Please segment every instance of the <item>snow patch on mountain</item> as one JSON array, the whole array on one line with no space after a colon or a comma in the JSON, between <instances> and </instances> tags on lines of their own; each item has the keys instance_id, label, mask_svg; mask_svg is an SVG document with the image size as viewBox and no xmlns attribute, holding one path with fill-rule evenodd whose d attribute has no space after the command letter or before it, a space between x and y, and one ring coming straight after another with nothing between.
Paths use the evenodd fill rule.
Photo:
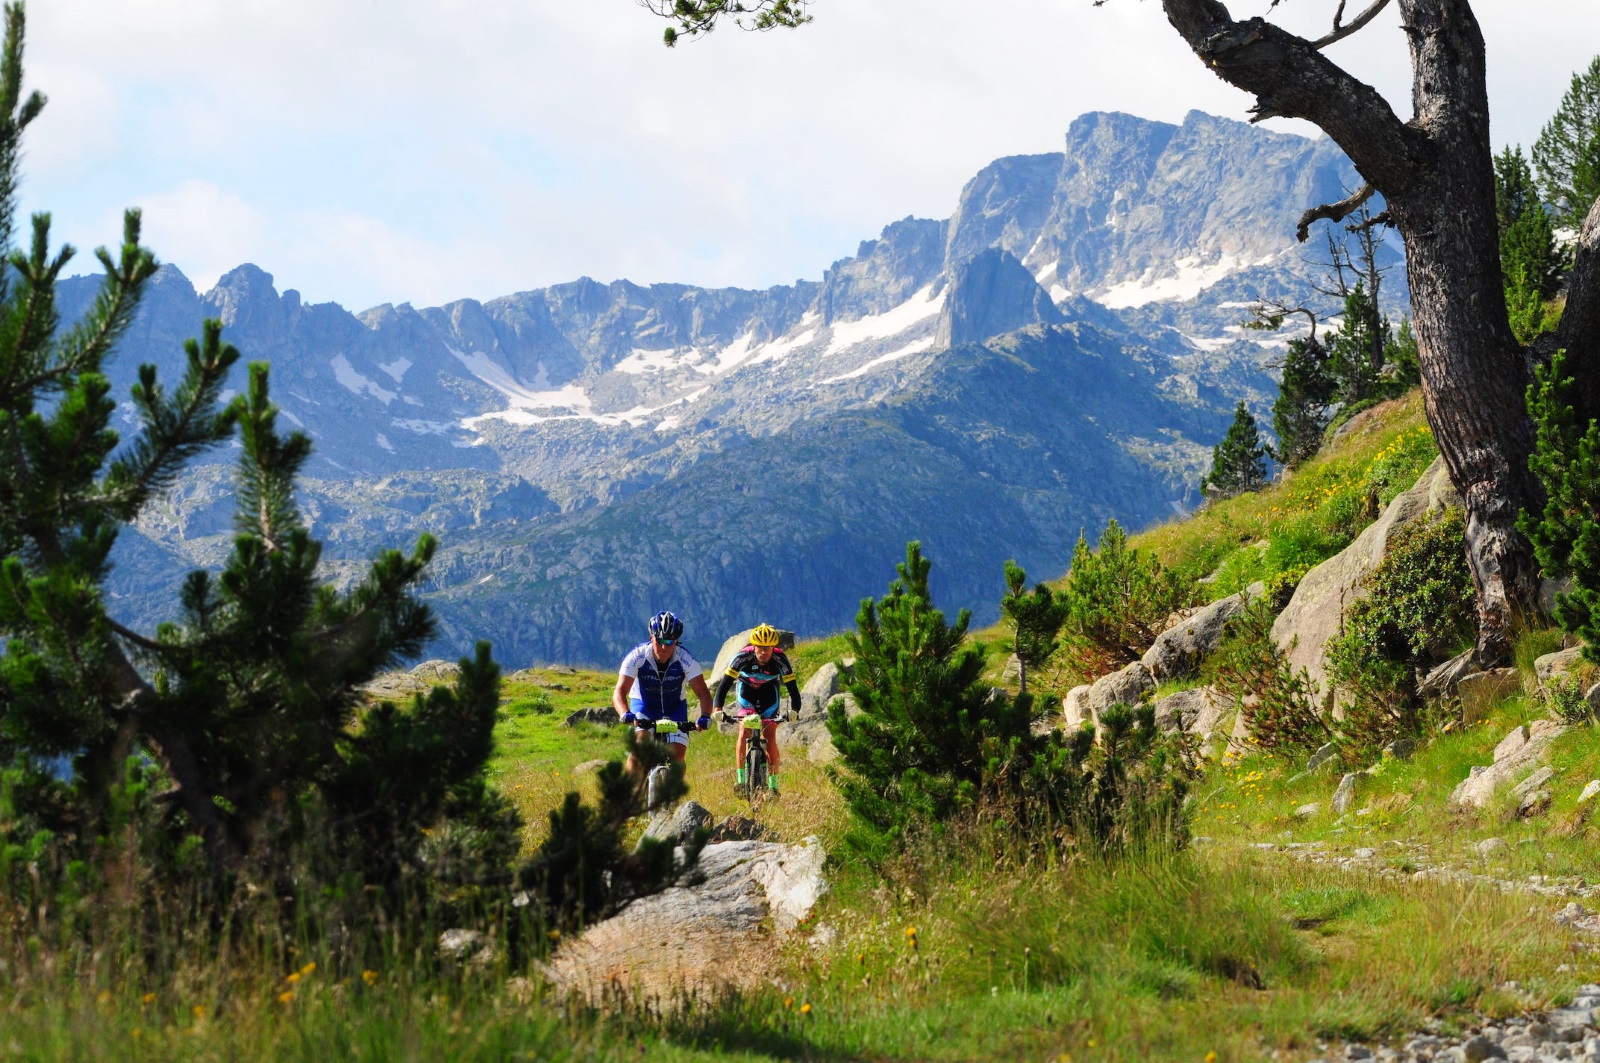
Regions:
<instances>
[{"instance_id":1,"label":"snow patch on mountain","mask_svg":"<svg viewBox=\"0 0 1600 1063\"><path fill-rule=\"evenodd\" d=\"M700 373L717 372L718 362L703 363L704 352L692 348L685 350L672 348L656 350L634 348L628 356L613 366L613 371L631 374L657 373L686 367Z\"/></svg>"},{"instance_id":2,"label":"snow patch on mountain","mask_svg":"<svg viewBox=\"0 0 1600 1063\"><path fill-rule=\"evenodd\" d=\"M867 342L896 336L929 319L937 317L943 307L945 293L942 289L936 296L932 285L928 285L894 308L881 314L868 316L849 322L837 322L831 326L831 334L826 354L836 354Z\"/></svg>"},{"instance_id":3,"label":"snow patch on mountain","mask_svg":"<svg viewBox=\"0 0 1600 1063\"><path fill-rule=\"evenodd\" d=\"M406 372L414 363L409 359L402 356L387 364L379 364L378 368L382 370L393 379L396 384L401 383Z\"/></svg>"},{"instance_id":4,"label":"snow patch on mountain","mask_svg":"<svg viewBox=\"0 0 1600 1063\"><path fill-rule=\"evenodd\" d=\"M386 406L398 397L397 393L385 389L359 372L342 353L333 357L331 361L336 381L350 391L358 395L364 394L377 399Z\"/></svg>"},{"instance_id":5,"label":"snow patch on mountain","mask_svg":"<svg viewBox=\"0 0 1600 1063\"><path fill-rule=\"evenodd\" d=\"M1115 309L1124 309L1161 301L1181 301L1195 298L1200 292L1228 276L1244 264L1236 257L1225 253L1216 262L1204 263L1196 255L1175 261L1176 272L1157 276L1154 267L1147 268L1139 278L1109 286L1094 297L1103 305Z\"/></svg>"},{"instance_id":6,"label":"snow patch on mountain","mask_svg":"<svg viewBox=\"0 0 1600 1063\"><path fill-rule=\"evenodd\" d=\"M816 388L846 380L858 378L885 364L928 349L934 345L935 337L931 335L915 340L897 349L877 356L861 366L848 372L830 377L817 382L810 387Z\"/></svg>"}]
</instances>

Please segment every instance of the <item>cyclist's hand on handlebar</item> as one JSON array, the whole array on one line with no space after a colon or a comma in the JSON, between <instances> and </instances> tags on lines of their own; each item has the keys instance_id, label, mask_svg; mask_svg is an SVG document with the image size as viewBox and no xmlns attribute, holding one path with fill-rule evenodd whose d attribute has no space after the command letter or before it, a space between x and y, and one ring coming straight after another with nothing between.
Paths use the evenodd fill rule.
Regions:
<instances>
[{"instance_id":1,"label":"cyclist's hand on handlebar","mask_svg":"<svg viewBox=\"0 0 1600 1063\"><path fill-rule=\"evenodd\" d=\"M697 718L696 723L697 729L704 731L710 727L711 719L710 715L702 715Z\"/></svg>"},{"instance_id":2,"label":"cyclist's hand on handlebar","mask_svg":"<svg viewBox=\"0 0 1600 1063\"><path fill-rule=\"evenodd\" d=\"M639 722L639 718L631 711L623 714L620 718L620 722L625 725L637 726Z\"/></svg>"}]
</instances>

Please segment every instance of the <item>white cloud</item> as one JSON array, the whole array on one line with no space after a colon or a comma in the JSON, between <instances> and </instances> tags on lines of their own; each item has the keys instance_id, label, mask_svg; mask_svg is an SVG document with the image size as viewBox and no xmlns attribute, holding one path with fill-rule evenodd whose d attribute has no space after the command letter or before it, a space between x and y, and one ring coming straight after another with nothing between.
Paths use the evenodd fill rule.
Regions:
<instances>
[{"instance_id":1,"label":"white cloud","mask_svg":"<svg viewBox=\"0 0 1600 1063\"><path fill-rule=\"evenodd\" d=\"M251 259L314 301L435 303L466 295L483 298L585 275L754 287L813 277L895 217L947 217L965 180L995 156L1057 150L1073 116L1104 108L1175 122L1191 107L1243 119L1250 100L1207 72L1165 23L1159 4L1134 0L988 0L977 19L968 0L819 4L813 26L755 36L729 30L669 51L658 43L662 24L626 0L395 0L363 4L294 0L59 0L30 7L29 80L52 98L30 138L25 207L53 209L61 236L90 247L116 237L98 226L142 195L156 252L192 274L214 273ZM1600 37L1600 5L1591 0L1545 0L1535 18L1523 6L1482 0L1475 6L1488 40L1496 141L1529 144ZM1398 30L1377 25L1329 52L1378 84L1404 118L1410 109L1404 45ZM1279 5L1272 14L1309 33L1332 12L1329 2ZM184 204L204 208L217 225L177 216Z\"/></svg>"},{"instance_id":2,"label":"white cloud","mask_svg":"<svg viewBox=\"0 0 1600 1063\"><path fill-rule=\"evenodd\" d=\"M139 205L143 212L143 242L156 250L159 258L177 265L200 291L205 291L225 272L240 264L270 252L269 235L273 222L240 197L208 181L188 180L168 190L132 199L129 205ZM106 218L98 244L113 245L120 231L114 215Z\"/></svg>"}]
</instances>

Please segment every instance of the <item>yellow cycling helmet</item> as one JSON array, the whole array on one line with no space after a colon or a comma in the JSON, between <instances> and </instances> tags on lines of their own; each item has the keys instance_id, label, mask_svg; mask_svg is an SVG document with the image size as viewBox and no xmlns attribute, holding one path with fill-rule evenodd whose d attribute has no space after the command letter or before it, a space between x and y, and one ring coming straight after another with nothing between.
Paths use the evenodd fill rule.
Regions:
<instances>
[{"instance_id":1,"label":"yellow cycling helmet","mask_svg":"<svg viewBox=\"0 0 1600 1063\"><path fill-rule=\"evenodd\" d=\"M759 647L775 647L779 645L780 638L778 630L769 624L763 623L754 629L750 637L751 645Z\"/></svg>"}]
</instances>

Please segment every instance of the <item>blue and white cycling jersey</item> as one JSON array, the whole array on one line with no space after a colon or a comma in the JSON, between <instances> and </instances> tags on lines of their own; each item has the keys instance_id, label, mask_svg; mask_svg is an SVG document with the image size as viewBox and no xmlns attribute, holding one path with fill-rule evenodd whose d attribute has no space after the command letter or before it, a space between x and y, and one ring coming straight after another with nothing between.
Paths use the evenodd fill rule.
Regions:
<instances>
[{"instance_id":1,"label":"blue and white cycling jersey","mask_svg":"<svg viewBox=\"0 0 1600 1063\"><path fill-rule=\"evenodd\" d=\"M647 641L636 647L625 656L619 670L619 676L630 676L634 682L630 695L630 709L649 720L669 719L682 724L687 723L687 702L684 692L685 684L704 671L696 659L683 645L674 646L673 655L664 666L657 662L651 642Z\"/></svg>"}]
</instances>

